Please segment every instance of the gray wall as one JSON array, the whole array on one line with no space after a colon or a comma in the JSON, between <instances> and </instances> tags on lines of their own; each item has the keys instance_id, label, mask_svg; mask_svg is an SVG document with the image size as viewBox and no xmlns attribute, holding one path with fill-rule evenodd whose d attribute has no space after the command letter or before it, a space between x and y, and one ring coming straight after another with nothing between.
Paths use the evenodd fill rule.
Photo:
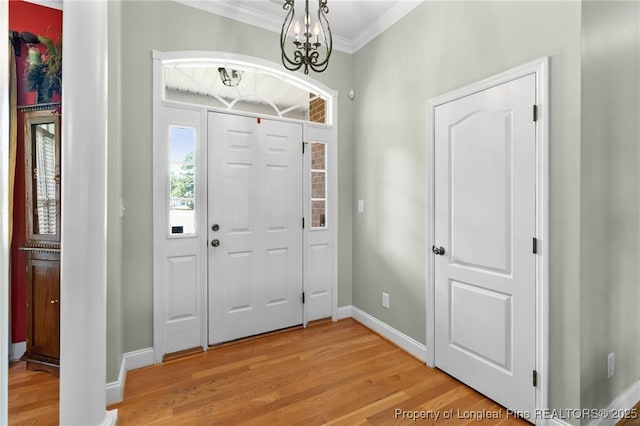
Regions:
<instances>
[{"instance_id":1,"label":"gray wall","mask_svg":"<svg viewBox=\"0 0 640 426\"><path fill-rule=\"evenodd\" d=\"M279 63L278 34L207 13L169 1L122 2L121 25L122 48L120 52L122 75L120 88L121 108L122 182L126 213L122 221L122 277L121 306L124 325L123 350L127 352L153 346L152 265L152 68L151 51L200 50L213 50L234 52L262 58ZM340 260L338 305L351 305L351 242L352 186L350 169L352 164L352 104L346 94L353 85L352 56L334 51L328 72L313 76L339 93L339 173L340 177L339 198L340 205L339 220L341 231L339 237ZM117 309L110 308L109 326L115 328L112 321L117 321ZM114 363L110 352L109 365ZM111 368L109 378L115 379Z\"/></svg>"},{"instance_id":2,"label":"gray wall","mask_svg":"<svg viewBox=\"0 0 640 426\"><path fill-rule=\"evenodd\" d=\"M339 304L356 306L419 341L425 342L426 314L425 278L426 250L426 100L545 55L550 57L550 378L550 404L552 408L603 407L640 377L638 291L639 219L638 84L638 3L540 2L426 2L352 56L336 52L327 72L313 76L340 92L339 111L340 234ZM118 168L110 168L110 176L121 176L127 216L116 220L117 189L109 188L110 247L109 270L109 342L121 347L108 351L109 378L115 381L121 353L152 346L152 135L151 50L216 50L236 52L279 62L276 34L170 2L123 2L120 31L123 49L114 54L123 70L109 91L120 95L111 111L119 122L110 135L109 160L121 158ZM617 375L611 380L604 379L607 352L616 352ZM383 290L391 295L391 310L380 305ZM365 212L359 215L353 208L356 199L365 199ZM355 85L356 99L350 102L345 93Z\"/></svg>"},{"instance_id":3,"label":"gray wall","mask_svg":"<svg viewBox=\"0 0 640 426\"><path fill-rule=\"evenodd\" d=\"M551 57L550 154L551 205L550 218L550 400L553 407L579 407L579 295L580 139L580 2L425 2L402 20L355 54L356 99L354 113L354 197L365 200L366 211L362 214L355 213L353 233L353 304L422 343L426 338L426 298L425 294L426 232L426 103L428 99L543 56ZM391 309L381 308L382 291L390 293Z\"/></svg>"},{"instance_id":4,"label":"gray wall","mask_svg":"<svg viewBox=\"0 0 640 426\"><path fill-rule=\"evenodd\" d=\"M639 144L638 123L640 119L640 2L582 2L582 90L581 125L582 129L581 244L581 403L583 407L605 407L640 378L640 316L638 308L640 299L639 246L640 219ZM615 352L615 376L609 380L606 376L606 357L609 352Z\"/></svg>"}]
</instances>

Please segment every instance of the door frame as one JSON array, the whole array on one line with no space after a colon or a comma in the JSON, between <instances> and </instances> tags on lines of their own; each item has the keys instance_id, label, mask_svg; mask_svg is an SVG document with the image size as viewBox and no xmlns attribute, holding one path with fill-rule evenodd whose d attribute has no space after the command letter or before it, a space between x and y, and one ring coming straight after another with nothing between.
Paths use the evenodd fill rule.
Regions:
<instances>
[{"instance_id":1,"label":"door frame","mask_svg":"<svg viewBox=\"0 0 640 426\"><path fill-rule=\"evenodd\" d=\"M548 408L548 358L549 326L548 322L549 244L549 82L549 57L543 57L512 69L431 99L427 103L427 164L429 168L426 179L428 205L426 218L428 261L426 265L426 343L427 347L426 364L430 367L435 367L435 256L428 248L434 245L435 221L435 108L444 104L531 74L536 75L536 101L537 109L536 132L536 235L531 237L538 238L538 253L536 257L536 298L535 302L536 352L535 356L538 379L535 395L535 410ZM540 425L543 419L528 419Z\"/></svg>"},{"instance_id":2,"label":"door frame","mask_svg":"<svg viewBox=\"0 0 640 426\"><path fill-rule=\"evenodd\" d=\"M331 247L331 269L330 276L332 293L331 310L332 321L337 321L338 317L338 152L338 92L310 77L302 74L289 72L283 69L281 64L250 56L228 52L212 51L177 51L165 52L152 50L153 74L152 86L153 90L153 195L153 318L154 330L153 334L154 364L163 363L164 329L163 322L164 314L162 241L166 238L166 231L163 227L164 192L165 188L157 170L158 165L163 163L162 156L167 154L163 151L164 143L164 107L169 106L201 111L203 117L209 112L238 115L302 124L304 142L319 129L328 132L331 145L327 160L327 170L328 174L327 191L333 197L327 208L328 219L327 226ZM242 65L265 70L297 86L310 89L323 95L326 99L327 123L321 124L292 119L212 107L184 102L167 100L164 96L163 64L196 64L203 65L222 62L229 66ZM204 297L200 304L204 313L201 319L202 329L200 345L206 351L208 347L208 298ZM306 227L303 231L304 244L303 249L303 270L306 270L306 246L310 227ZM203 118L202 128L204 133L203 142L206 150L207 120ZM201 255L207 260L207 244L203 244ZM307 318L306 307L303 307L303 324L306 328ZM207 294L207 282L199 290L201 294ZM201 237L208 241L206 235Z\"/></svg>"}]
</instances>

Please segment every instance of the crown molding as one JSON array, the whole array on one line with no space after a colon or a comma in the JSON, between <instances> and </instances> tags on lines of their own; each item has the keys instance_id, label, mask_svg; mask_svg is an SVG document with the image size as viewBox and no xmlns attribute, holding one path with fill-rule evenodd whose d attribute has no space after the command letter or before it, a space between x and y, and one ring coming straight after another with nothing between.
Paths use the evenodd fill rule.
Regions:
<instances>
[{"instance_id":1,"label":"crown molding","mask_svg":"<svg viewBox=\"0 0 640 426\"><path fill-rule=\"evenodd\" d=\"M173 0L176 2L204 11L218 15L244 23L274 32L278 33L282 30L283 17L272 14L267 14L252 8L240 5L232 5L211 0L204 1L200 0ZM350 41L340 37L333 37L334 49L349 53Z\"/></svg>"},{"instance_id":2,"label":"crown molding","mask_svg":"<svg viewBox=\"0 0 640 426\"><path fill-rule=\"evenodd\" d=\"M352 51L347 53L355 53L402 18L423 2L423 0L402 0L395 5L377 19L355 37L351 42L351 47Z\"/></svg>"},{"instance_id":3,"label":"crown molding","mask_svg":"<svg viewBox=\"0 0 640 426\"><path fill-rule=\"evenodd\" d=\"M246 24L256 26L279 34L282 28L283 16L265 13L252 8L241 5L235 5L231 2L220 2L213 0L173 0L173 1L204 11L229 18ZM333 39L334 49L350 54L354 53L376 37L424 1L422 0L402 0L388 11L377 19L366 29L360 33L352 40L334 35ZM60 0L37 0L41 1L62 1Z\"/></svg>"},{"instance_id":4,"label":"crown molding","mask_svg":"<svg viewBox=\"0 0 640 426\"><path fill-rule=\"evenodd\" d=\"M63 10L63 0L23 0L26 1L26 2L42 6L59 10Z\"/></svg>"}]
</instances>

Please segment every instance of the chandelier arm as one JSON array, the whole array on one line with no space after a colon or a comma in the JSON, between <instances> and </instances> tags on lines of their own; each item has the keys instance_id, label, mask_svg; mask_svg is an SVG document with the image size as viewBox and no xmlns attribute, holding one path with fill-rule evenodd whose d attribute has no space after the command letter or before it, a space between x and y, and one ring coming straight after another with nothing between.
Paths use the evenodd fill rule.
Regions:
<instances>
[{"instance_id":1,"label":"chandelier arm","mask_svg":"<svg viewBox=\"0 0 640 426\"><path fill-rule=\"evenodd\" d=\"M323 41L326 51L326 59L322 63L328 62L332 52L333 45L332 34L328 20L325 14L329 12L327 4L327 0L320 0L318 11L318 21L320 25L320 30L322 34Z\"/></svg>"},{"instance_id":2,"label":"chandelier arm","mask_svg":"<svg viewBox=\"0 0 640 426\"><path fill-rule=\"evenodd\" d=\"M327 0L319 0L317 15L318 19L316 23L315 36L313 40L312 27L309 11L309 0L305 0L305 6L303 18L302 41L299 37L299 24L296 22L296 37L293 43L295 47L293 51L293 59L287 52L287 36L289 35L295 15L294 0L284 0L283 9L287 11L282 27L280 37L281 58L284 66L287 70L296 71L304 66L304 73L309 74L309 68L316 72L321 72L327 69L333 46L332 34L326 15L329 11L327 4ZM325 54L324 59L320 61L320 53L317 48L324 46ZM322 42L318 39L322 36Z\"/></svg>"},{"instance_id":3,"label":"chandelier arm","mask_svg":"<svg viewBox=\"0 0 640 426\"><path fill-rule=\"evenodd\" d=\"M281 50L283 57L287 57L285 46L286 42L293 20L295 13L294 0L285 0L283 7L283 9L288 11L285 17L282 27L280 37L280 44Z\"/></svg>"}]
</instances>

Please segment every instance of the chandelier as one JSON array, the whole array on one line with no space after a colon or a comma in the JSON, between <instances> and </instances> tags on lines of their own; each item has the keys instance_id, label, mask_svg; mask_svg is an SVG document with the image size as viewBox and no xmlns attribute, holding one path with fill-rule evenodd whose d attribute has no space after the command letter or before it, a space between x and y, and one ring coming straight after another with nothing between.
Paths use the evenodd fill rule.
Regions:
<instances>
[{"instance_id":1,"label":"chandelier","mask_svg":"<svg viewBox=\"0 0 640 426\"><path fill-rule=\"evenodd\" d=\"M284 67L292 72L304 67L304 74L309 74L309 68L316 72L323 72L327 68L332 51L333 44L331 31L326 15L329 11L326 0L318 0L317 18L313 20L309 12L309 0L305 0L305 8L301 26L299 19L293 23L295 16L294 0L285 0L283 8L287 13L282 28L280 38L281 56ZM290 45L286 42L288 37L293 38ZM291 35L292 24L294 29Z\"/></svg>"}]
</instances>

